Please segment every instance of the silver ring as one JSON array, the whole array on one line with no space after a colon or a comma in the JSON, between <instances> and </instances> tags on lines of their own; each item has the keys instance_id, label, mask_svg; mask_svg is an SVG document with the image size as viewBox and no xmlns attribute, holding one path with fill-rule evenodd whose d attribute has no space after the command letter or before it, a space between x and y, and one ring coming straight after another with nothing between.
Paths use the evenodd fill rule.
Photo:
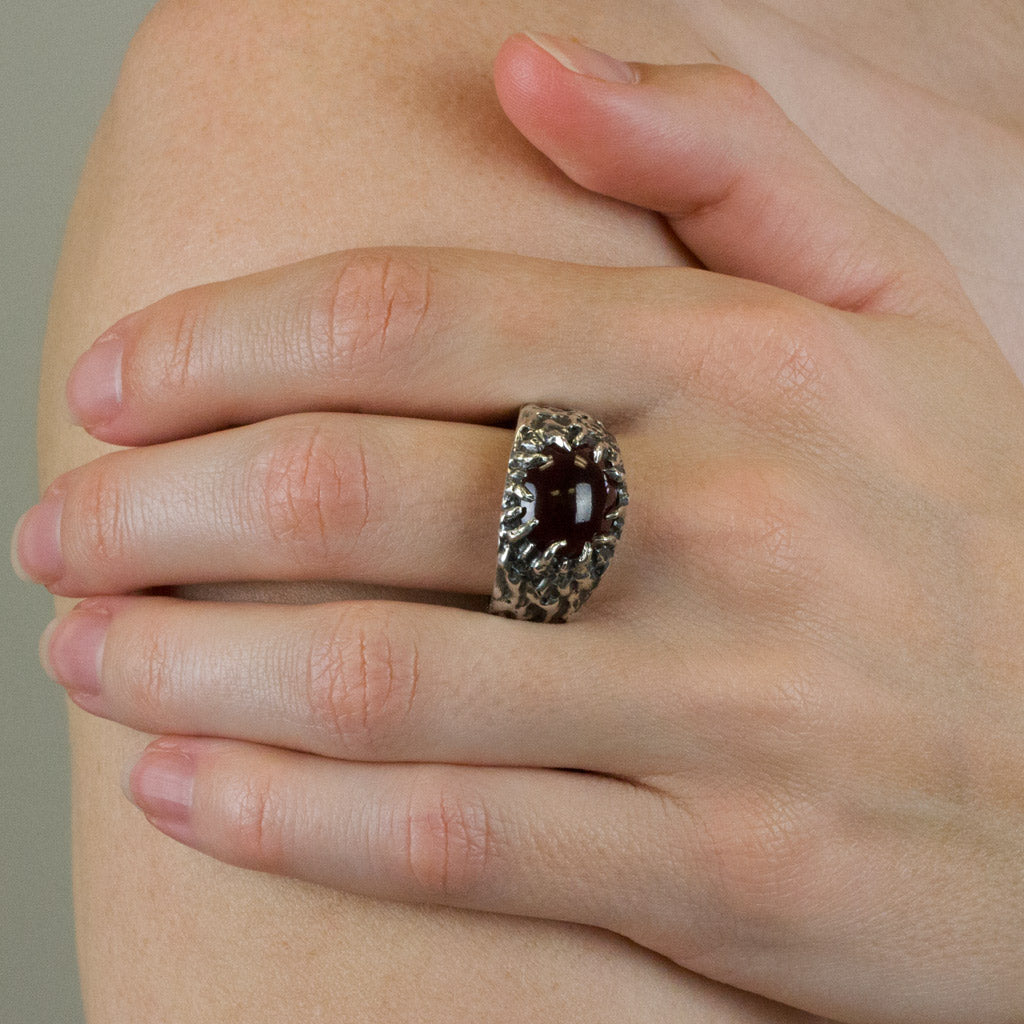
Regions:
<instances>
[{"instance_id":1,"label":"silver ring","mask_svg":"<svg viewBox=\"0 0 1024 1024\"><path fill-rule=\"evenodd\" d=\"M608 567L621 533L628 499L620 450L612 434L596 419L582 412L528 404L521 409L509 460L501 516L496 577L490 605L492 614L537 622L563 622L586 602Z\"/></svg>"}]
</instances>

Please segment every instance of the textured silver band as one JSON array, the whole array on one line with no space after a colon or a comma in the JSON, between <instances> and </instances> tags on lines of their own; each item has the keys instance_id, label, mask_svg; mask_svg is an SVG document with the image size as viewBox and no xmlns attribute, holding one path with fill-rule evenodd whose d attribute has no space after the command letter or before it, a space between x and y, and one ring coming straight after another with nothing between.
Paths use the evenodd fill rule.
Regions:
<instances>
[{"instance_id":1,"label":"textured silver band","mask_svg":"<svg viewBox=\"0 0 1024 1024\"><path fill-rule=\"evenodd\" d=\"M531 405L521 408L510 456L501 512L496 577L490 605L491 613L519 619L542 622L563 622L586 602L606 570L621 534L628 499L620 450L615 439L598 420L583 412ZM600 529L576 556L565 556L566 542L551 543L542 551L530 536L539 521L531 515L537 497L527 482L527 474L551 464L553 447L595 462L609 488L609 504Z\"/></svg>"}]
</instances>

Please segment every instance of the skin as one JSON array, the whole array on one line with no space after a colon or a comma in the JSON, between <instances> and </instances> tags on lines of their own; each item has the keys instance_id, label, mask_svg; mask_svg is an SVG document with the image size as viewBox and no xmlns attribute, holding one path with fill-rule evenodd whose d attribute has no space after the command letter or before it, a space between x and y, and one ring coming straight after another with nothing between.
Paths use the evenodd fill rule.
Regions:
<instances>
[{"instance_id":1,"label":"skin","mask_svg":"<svg viewBox=\"0 0 1024 1024\"><path fill-rule=\"evenodd\" d=\"M143 1009L157 1007L164 1013L164 1005L186 1005L192 984L195 992L202 991L202 972L197 977L193 962L188 976L197 980L186 982L184 990L171 993L160 983L159 974L145 971L145 959L135 958L129 963L124 956L116 957L118 943L131 944L133 927L140 930L133 934L147 942L148 956L169 956L160 969L167 970L167 964L175 962L175 951L168 948L167 939L173 936L175 925L189 927L202 945L205 940L211 948L225 948L225 938L242 934L247 924L250 929L258 925L255 936L246 935L246 955L252 956L255 952L258 964L261 948L269 962L280 963L278 950L274 948L275 939L279 942L282 930L288 929L289 912L286 908L281 916L275 911L275 928L268 931L258 908L252 908L252 886L270 885L279 909L291 905L290 919L294 924L288 933L289 941L297 941L308 951L319 949L317 956L328 957L336 955L325 948L327 935L335 936L339 914L347 915L344 919L357 928L361 925L372 934L374 916L381 913L380 906L369 907L365 916L359 916L362 904L355 900L329 899L319 892L287 888L282 883L256 882L246 875L244 884L238 880L238 875L217 873L209 862L181 859L183 854L167 845L154 845L152 838L139 831L136 823L124 819L116 819L116 827L125 827L124 835L132 837L131 850L140 858L135 871L129 870L120 876L124 900L131 908L125 931L114 938L103 939L114 944L114 949L85 949L87 970L91 960L93 977L116 982L105 994L98 993L98 985L92 990L91 1002L97 1014L112 1013L119 1006L123 1012L125 998L151 1000ZM687 1007L701 1019L709 1019L708 1012L723 1012L722 1019L746 1019L735 1015L762 1012L762 1019L772 1019L772 1011L764 1008L759 1011L751 1003L730 1005L716 990L682 982L684 976L664 970L664 962L650 958L629 944L619 943L602 934L564 927L505 923L508 926L500 930L494 965L510 953L506 943L521 939L524 941L514 955L523 955L525 945L534 952L534 979L545 977L552 980L546 985L538 980L538 988L545 990L545 995L538 995L536 1012L565 1014L579 1011L579 1007L593 1005L595 989L592 987L599 978L609 978L608 970L627 964L621 974L615 975L616 981L626 986L633 1009L609 1010L609 1019L629 1019L621 1014L636 1011L634 999L641 993L652 1005L644 1007L645 1019L656 1019L656 1014L663 1011L677 1019L681 1008ZM408 948L389 947L389 956L397 956L400 962L393 974L404 980L396 984L395 977L389 973L387 995L381 989L373 989L372 973L366 967L361 973L357 966L347 975L351 982L357 976L362 984L361 997L364 1007L374 1005L373 1000L392 998L407 1009L415 1008L429 1012L430 986L423 987L422 968L423 956L437 932L431 930L440 922L446 942L453 943L455 960L460 961L459 947L465 951L459 970L452 972L452 977L467 983L467 998L461 1002L471 1007L474 980L486 979L482 1004L494 998L493 986L500 987L486 957L480 955L480 935L492 929L494 921L420 911L403 918L403 936L409 939ZM234 1011L229 1008L245 991L247 999L260 1004L268 1019L274 1019L274 1013L284 1013L284 1007L302 1005L301 999L331 999L333 1006L352 1005L344 1002L344 993L310 986L309 976L299 973L293 989L278 977L265 989L253 987L253 979L231 970L217 972L219 984L228 990L219 1004L211 1004L211 1014L215 1008L222 1016L211 1016L210 1019L232 1019L225 1015ZM80 766L88 763L90 755L100 770L95 776L97 782L92 795L86 786L79 794L83 799L79 806L88 808L91 800L94 813L108 817L110 812L103 810L109 801L100 796L104 777L109 785L114 766L110 751L122 741L116 738L119 734L101 731L103 727L78 723L79 736L83 739L79 746ZM636 262L666 262L671 259L671 248L657 230L655 221L642 222L634 212L608 207L573 192L569 204L578 204L578 210L591 211L591 217L621 218L624 225L631 220L634 229L646 223L650 232L649 238L663 249L661 256L650 251L644 258L637 254ZM186 872L192 880L198 880L203 899L191 907L187 898L184 906L179 898L177 905L172 904L166 893L152 891L152 886L145 883L150 871ZM86 902L92 894L103 892L103 877L113 878L117 870L126 866L110 859L110 852L101 839L93 838L93 857L89 861L89 840L82 841L86 848ZM249 901L250 917L240 920L246 909L237 898L230 914L219 919L214 927L203 923L216 915L209 913L211 894L245 894L244 899ZM551 206L561 208L567 202L564 186L556 186L548 178L544 187L550 190ZM129 996L126 991L141 969L147 978L146 991ZM147 279L153 297L170 288L160 286L167 283L159 274ZM562 988L561 1011L550 1002L556 978ZM84 915L85 933L92 938L100 937L98 925L90 927L87 907ZM238 228L239 236L232 242L243 252L246 242L244 225ZM127 272L120 279L115 272L112 285L113 294L124 288ZM606 1011L611 993L602 989L597 1001ZM220 265L221 275L245 268L230 265L230 261ZM579 988L570 995L565 994L564 984L579 981ZM592 967L580 970L579 949L585 950L584 958ZM123 299L122 310L144 304ZM290 253L281 252L275 262L283 262ZM100 287L96 280L97 275L90 275L92 287ZM558 951L573 960L570 966L567 959L558 959ZM419 933L423 943L417 942L415 929L424 926ZM460 947L459 939L452 939L453 934L468 940ZM298 241L292 243L298 251L291 255L302 255ZM584 254L548 253L584 258ZM218 904L217 911L227 911L226 904ZM318 928L324 938L317 947ZM161 927L154 934L154 921L160 922ZM661 994L665 994L664 1003L656 1004ZM400 1007L395 1011L389 1005L388 1012L405 1012ZM471 590L478 586L479 581L471 581ZM259 945L262 937L266 936L266 946ZM123 980L123 989L116 984L118 978ZM452 239L423 239L432 241L451 241ZM990 312L990 322L999 318ZM439 581L442 585L452 585L448 580ZM145 898L140 898L140 890L146 890ZM473 239L460 239L461 242L473 242ZM170 1000L170 1004L161 1004L161 1000ZM589 256L599 262L599 255ZM545 966L550 968L550 973L544 973ZM526 1013L533 1012L532 1008L525 1008ZM396 914L405 914L405 911L393 911ZM179 233L185 224L178 225ZM337 984L348 984L344 979ZM203 910L197 904L204 902Z\"/></svg>"},{"instance_id":2,"label":"skin","mask_svg":"<svg viewBox=\"0 0 1024 1024\"><path fill-rule=\"evenodd\" d=\"M748 78L720 67L614 67L609 82L571 71L523 36L498 55L499 92L514 120L582 182L657 209L709 270L606 270L455 249L348 252L177 295L116 325L71 376L72 407L103 437L136 442L252 420L252 425L113 455L58 479L24 526L23 565L58 594L120 593L180 580L344 578L392 586L487 594L497 489L486 482L509 445L508 431L482 425L548 382L618 421L638 511L614 575L580 622L559 631L416 602L349 601L300 610L133 598L87 602L52 634L48 660L83 708L150 731L169 732L130 771L129 794L162 832L230 863L377 896L576 922L612 930L690 970L843 1020L1011 1021L1022 998L1014 970L1024 892L1017 863L1024 806L1019 789L1022 652L1013 625L1024 584L1024 481L1008 452L1024 447L1024 391L933 245L841 178ZM97 410L82 383L119 348L120 403ZM60 507L60 547L51 565L38 558L39 525ZM424 535L422 494L461 509ZM946 353L942 371L907 381L923 345ZM255 341L258 359L237 365L237 338ZM624 335L646 358L616 365Z\"/></svg>"}]
</instances>

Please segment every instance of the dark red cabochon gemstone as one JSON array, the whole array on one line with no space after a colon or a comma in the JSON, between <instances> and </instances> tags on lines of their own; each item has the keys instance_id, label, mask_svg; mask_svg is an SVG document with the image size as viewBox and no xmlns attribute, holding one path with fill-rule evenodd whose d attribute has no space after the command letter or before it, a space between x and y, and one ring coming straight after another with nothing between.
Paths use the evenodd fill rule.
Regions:
<instances>
[{"instance_id":1,"label":"dark red cabochon gemstone","mask_svg":"<svg viewBox=\"0 0 1024 1024\"><path fill-rule=\"evenodd\" d=\"M532 515L538 520L529 535L530 541L543 551L556 541L564 541L567 546L560 551L562 557L579 557L586 543L605 530L606 514L615 505L617 490L594 460L594 449L583 447L569 452L557 446L548 446L542 453L551 459L550 466L528 470L524 480L536 496Z\"/></svg>"}]
</instances>

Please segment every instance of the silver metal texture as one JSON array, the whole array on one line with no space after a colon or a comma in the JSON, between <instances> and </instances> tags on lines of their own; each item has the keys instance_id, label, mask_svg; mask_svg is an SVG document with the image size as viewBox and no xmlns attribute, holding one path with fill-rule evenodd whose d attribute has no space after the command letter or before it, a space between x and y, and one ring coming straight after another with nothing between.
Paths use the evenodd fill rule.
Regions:
<instances>
[{"instance_id":1,"label":"silver metal texture","mask_svg":"<svg viewBox=\"0 0 1024 1024\"><path fill-rule=\"evenodd\" d=\"M521 409L510 456L501 512L496 576L489 609L497 615L538 622L563 622L586 602L607 569L621 533L628 498L621 455L616 439L598 420L583 412L528 404ZM608 529L585 544L579 558L559 555L566 542L555 542L542 551L529 539L537 519L527 518L534 497L526 485L526 473L551 460L542 451L555 445L565 450L593 449L594 461L617 490L616 502L607 513Z\"/></svg>"}]
</instances>

